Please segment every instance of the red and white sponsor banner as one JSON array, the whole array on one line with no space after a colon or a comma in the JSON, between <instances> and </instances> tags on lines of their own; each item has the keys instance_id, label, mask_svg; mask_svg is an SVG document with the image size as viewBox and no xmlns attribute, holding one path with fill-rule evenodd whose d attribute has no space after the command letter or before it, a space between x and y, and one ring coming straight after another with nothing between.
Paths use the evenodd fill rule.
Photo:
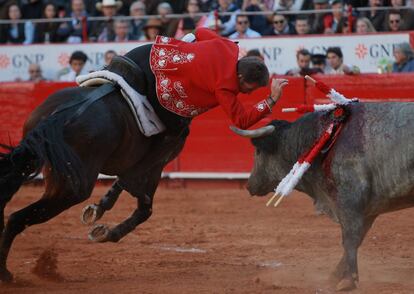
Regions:
<instances>
[{"instance_id":1,"label":"red and white sponsor banner","mask_svg":"<svg viewBox=\"0 0 414 294\"><path fill-rule=\"evenodd\" d=\"M341 46L346 64L359 66L361 71L367 73L376 73L379 66L393 62L393 47L398 43L410 41L410 32L403 33L380 33L368 35L343 35L339 36L311 35L304 37L266 37L255 39L248 39L240 40L240 50L241 56L254 47L262 52L271 73L283 74L290 69L296 67L296 52L302 48L306 48L312 53L324 53L329 46ZM0 46L0 81L13 81L17 79L26 80L28 76L28 67L30 63L37 63L41 65L45 78L55 80L58 72L67 66L71 53L76 50L83 50L89 57L86 67L87 71L101 69L104 63L104 53L111 49L122 55L134 48L144 43L138 42L127 42L125 43L96 43L74 44L47 44L21 45L17 46L11 45Z\"/></svg>"}]
</instances>

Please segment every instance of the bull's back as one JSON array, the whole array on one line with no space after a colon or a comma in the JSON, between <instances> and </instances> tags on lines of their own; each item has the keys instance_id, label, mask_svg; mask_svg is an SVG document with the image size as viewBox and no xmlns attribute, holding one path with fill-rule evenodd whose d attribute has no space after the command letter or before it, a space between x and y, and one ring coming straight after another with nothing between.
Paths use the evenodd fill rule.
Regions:
<instances>
[{"instance_id":1,"label":"bull's back","mask_svg":"<svg viewBox=\"0 0 414 294\"><path fill-rule=\"evenodd\" d=\"M413 196L414 174L414 103L399 103L359 103L351 107L351 115L343 130L337 143L335 164L340 167L341 165L352 166L356 170L350 171L359 174L361 183L370 185L369 190L374 201L386 201L386 200Z\"/></svg>"}]
</instances>

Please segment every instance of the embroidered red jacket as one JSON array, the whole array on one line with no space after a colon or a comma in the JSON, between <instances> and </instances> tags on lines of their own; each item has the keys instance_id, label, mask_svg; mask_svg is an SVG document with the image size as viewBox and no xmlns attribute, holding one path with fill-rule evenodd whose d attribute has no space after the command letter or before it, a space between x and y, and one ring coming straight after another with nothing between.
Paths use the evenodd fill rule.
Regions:
<instances>
[{"instance_id":1,"label":"embroidered red jacket","mask_svg":"<svg viewBox=\"0 0 414 294\"><path fill-rule=\"evenodd\" d=\"M156 78L157 96L161 105L170 111L184 117L194 117L214 107L220 105L236 126L243 129L247 129L265 116L270 112L270 108L264 100L249 109L245 109L236 97L239 92L237 72L238 50L238 45L231 41L220 37L209 29L201 28L196 30L196 43L188 43L158 35L151 51L150 58L151 69Z\"/></svg>"}]
</instances>

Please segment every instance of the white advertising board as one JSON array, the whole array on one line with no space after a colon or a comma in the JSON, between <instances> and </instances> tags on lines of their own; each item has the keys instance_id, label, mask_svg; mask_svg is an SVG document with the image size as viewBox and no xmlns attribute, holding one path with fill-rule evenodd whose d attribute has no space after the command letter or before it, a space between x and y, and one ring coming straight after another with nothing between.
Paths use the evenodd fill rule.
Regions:
<instances>
[{"instance_id":1,"label":"white advertising board","mask_svg":"<svg viewBox=\"0 0 414 294\"><path fill-rule=\"evenodd\" d=\"M270 73L283 74L290 69L296 67L296 51L302 48L308 49L312 53L324 53L329 46L340 46L343 52L345 64L358 66L362 72L377 72L379 63L390 62L394 60L392 52L395 45L402 42L410 42L410 33L384 34L377 34L368 35L348 35L344 36L332 35L326 36L322 35L302 37L291 36L287 37L266 37L255 39L244 39L239 41L241 56L251 49L259 49L263 54ZM7 45L0 46L0 81L13 81L17 79L26 80L28 76L28 67L30 63L39 63L46 79L56 79L58 72L67 67L70 54L76 50L81 50L87 54L89 59L86 67L87 71L100 69L104 62L104 53L110 49L114 50L119 54L124 54L134 48L143 44L139 42L129 42L125 43L96 43L74 44L59 44Z\"/></svg>"}]
</instances>

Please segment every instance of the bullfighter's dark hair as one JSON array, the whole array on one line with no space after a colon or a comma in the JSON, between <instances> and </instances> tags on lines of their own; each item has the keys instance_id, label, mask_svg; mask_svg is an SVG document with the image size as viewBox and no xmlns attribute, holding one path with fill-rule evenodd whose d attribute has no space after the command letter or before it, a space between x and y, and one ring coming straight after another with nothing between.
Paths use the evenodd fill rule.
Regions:
<instances>
[{"instance_id":1,"label":"bullfighter's dark hair","mask_svg":"<svg viewBox=\"0 0 414 294\"><path fill-rule=\"evenodd\" d=\"M267 86L269 79L269 72L266 66L262 60L258 57L254 56L248 56L240 59L237 64L237 73L242 75L246 83L256 83L260 86Z\"/></svg>"}]
</instances>

